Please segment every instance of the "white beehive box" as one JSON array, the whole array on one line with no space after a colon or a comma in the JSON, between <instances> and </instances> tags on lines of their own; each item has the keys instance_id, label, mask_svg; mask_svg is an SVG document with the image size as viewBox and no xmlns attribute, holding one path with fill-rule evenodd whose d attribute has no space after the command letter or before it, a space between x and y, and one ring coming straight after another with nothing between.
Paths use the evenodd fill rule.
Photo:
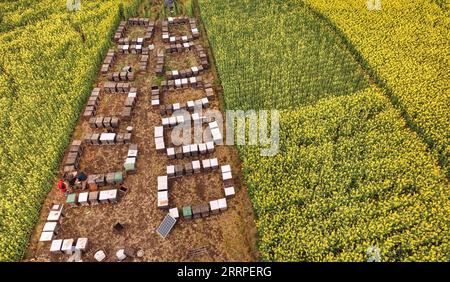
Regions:
<instances>
[{"instance_id":1,"label":"white beehive box","mask_svg":"<svg viewBox=\"0 0 450 282\"><path fill-rule=\"evenodd\" d=\"M218 200L212 200L214 201L210 201L210 209L213 214L215 214L219 213L220 209L219 210L219 205Z\"/></svg>"},{"instance_id":2,"label":"white beehive box","mask_svg":"<svg viewBox=\"0 0 450 282\"><path fill-rule=\"evenodd\" d=\"M196 161L192 161L192 165L194 173L199 173L200 171L200 161L198 160L194 160Z\"/></svg>"},{"instance_id":3,"label":"white beehive box","mask_svg":"<svg viewBox=\"0 0 450 282\"><path fill-rule=\"evenodd\" d=\"M212 158L214 159L210 159L211 170L212 169L214 170L218 168L218 159L216 158Z\"/></svg>"},{"instance_id":4,"label":"white beehive box","mask_svg":"<svg viewBox=\"0 0 450 282\"><path fill-rule=\"evenodd\" d=\"M88 242L88 238L78 238L75 246L75 250L78 250L83 252L86 251Z\"/></svg>"},{"instance_id":5,"label":"white beehive box","mask_svg":"<svg viewBox=\"0 0 450 282\"><path fill-rule=\"evenodd\" d=\"M186 156L190 156L191 152L190 149L190 145L183 145L183 155Z\"/></svg>"},{"instance_id":6,"label":"white beehive box","mask_svg":"<svg viewBox=\"0 0 450 282\"><path fill-rule=\"evenodd\" d=\"M234 187L226 187L225 189L224 187L225 197L227 198L231 198L235 195L235 191Z\"/></svg>"},{"instance_id":7,"label":"white beehive box","mask_svg":"<svg viewBox=\"0 0 450 282\"><path fill-rule=\"evenodd\" d=\"M224 172L226 173L222 173L222 177L223 181L230 180L232 179L232 175L231 172Z\"/></svg>"},{"instance_id":8,"label":"white beehive box","mask_svg":"<svg viewBox=\"0 0 450 282\"><path fill-rule=\"evenodd\" d=\"M171 217L172 216L174 219L178 219L179 217L179 212L178 208L174 207L176 208L173 208L169 209L169 213Z\"/></svg>"},{"instance_id":9,"label":"white beehive box","mask_svg":"<svg viewBox=\"0 0 450 282\"><path fill-rule=\"evenodd\" d=\"M221 198L223 199L219 199L218 202L219 207L220 211L226 211L227 209L227 203L226 198Z\"/></svg>"},{"instance_id":10,"label":"white beehive box","mask_svg":"<svg viewBox=\"0 0 450 282\"><path fill-rule=\"evenodd\" d=\"M170 117L169 120L169 125L171 126L175 126L177 123L177 117Z\"/></svg>"},{"instance_id":11,"label":"white beehive box","mask_svg":"<svg viewBox=\"0 0 450 282\"><path fill-rule=\"evenodd\" d=\"M183 124L185 120L184 121L184 116L180 115L178 116L176 116L176 120L177 124Z\"/></svg>"},{"instance_id":12,"label":"white beehive box","mask_svg":"<svg viewBox=\"0 0 450 282\"><path fill-rule=\"evenodd\" d=\"M170 124L169 118L164 118L163 117L162 122L163 127L168 127Z\"/></svg>"},{"instance_id":13,"label":"white beehive box","mask_svg":"<svg viewBox=\"0 0 450 282\"><path fill-rule=\"evenodd\" d=\"M154 131L154 137L156 138L163 137L163 133L164 131L163 126L155 126Z\"/></svg>"},{"instance_id":14,"label":"white beehive box","mask_svg":"<svg viewBox=\"0 0 450 282\"><path fill-rule=\"evenodd\" d=\"M168 167L167 165L166 172L168 177L170 178L175 176L175 166L173 165L169 165Z\"/></svg>"},{"instance_id":15,"label":"white beehive box","mask_svg":"<svg viewBox=\"0 0 450 282\"><path fill-rule=\"evenodd\" d=\"M71 255L73 252L73 247L74 239L65 239L62 244L61 251L69 255Z\"/></svg>"},{"instance_id":16,"label":"white beehive box","mask_svg":"<svg viewBox=\"0 0 450 282\"><path fill-rule=\"evenodd\" d=\"M231 166L229 165L225 165L221 166L221 172L223 173L230 172L231 170Z\"/></svg>"},{"instance_id":17,"label":"white beehive box","mask_svg":"<svg viewBox=\"0 0 450 282\"><path fill-rule=\"evenodd\" d=\"M167 148L167 156L171 159L175 158L175 150L172 146L171 148Z\"/></svg>"},{"instance_id":18,"label":"white beehive box","mask_svg":"<svg viewBox=\"0 0 450 282\"><path fill-rule=\"evenodd\" d=\"M207 152L207 148L205 143L200 143L199 145L198 143L199 153L202 154L206 154Z\"/></svg>"},{"instance_id":19,"label":"white beehive box","mask_svg":"<svg viewBox=\"0 0 450 282\"><path fill-rule=\"evenodd\" d=\"M53 253L61 253L61 249L63 241L62 239L55 239L57 240L53 240L50 247L50 252Z\"/></svg>"},{"instance_id":20,"label":"white beehive box","mask_svg":"<svg viewBox=\"0 0 450 282\"><path fill-rule=\"evenodd\" d=\"M190 148L191 155L196 155L198 152L198 145L196 144L192 144L191 143Z\"/></svg>"},{"instance_id":21,"label":"white beehive box","mask_svg":"<svg viewBox=\"0 0 450 282\"><path fill-rule=\"evenodd\" d=\"M208 152L210 152L210 153L214 151L214 142L210 141L205 143L207 144L206 145Z\"/></svg>"},{"instance_id":22,"label":"white beehive box","mask_svg":"<svg viewBox=\"0 0 450 282\"><path fill-rule=\"evenodd\" d=\"M159 99L155 99L151 100L151 105L154 106L159 106L160 104L160 103Z\"/></svg>"},{"instance_id":23,"label":"white beehive box","mask_svg":"<svg viewBox=\"0 0 450 282\"><path fill-rule=\"evenodd\" d=\"M204 170L209 170L211 167L210 160L208 159L204 159L206 160L202 160L202 165Z\"/></svg>"},{"instance_id":24,"label":"white beehive box","mask_svg":"<svg viewBox=\"0 0 450 282\"><path fill-rule=\"evenodd\" d=\"M42 232L40 237L39 241L42 242L52 241L54 233L55 232L48 231L44 231L46 232Z\"/></svg>"},{"instance_id":25,"label":"white beehive box","mask_svg":"<svg viewBox=\"0 0 450 282\"><path fill-rule=\"evenodd\" d=\"M157 151L161 151L165 150L164 138L160 137L159 138L155 138L155 146Z\"/></svg>"},{"instance_id":26,"label":"white beehive box","mask_svg":"<svg viewBox=\"0 0 450 282\"><path fill-rule=\"evenodd\" d=\"M158 208L167 208L168 206L168 192L166 191L161 191L159 192L158 193Z\"/></svg>"},{"instance_id":27,"label":"white beehive box","mask_svg":"<svg viewBox=\"0 0 450 282\"><path fill-rule=\"evenodd\" d=\"M161 191L168 190L168 177L167 175L165 176L158 176L157 181L157 187L158 191Z\"/></svg>"}]
</instances>

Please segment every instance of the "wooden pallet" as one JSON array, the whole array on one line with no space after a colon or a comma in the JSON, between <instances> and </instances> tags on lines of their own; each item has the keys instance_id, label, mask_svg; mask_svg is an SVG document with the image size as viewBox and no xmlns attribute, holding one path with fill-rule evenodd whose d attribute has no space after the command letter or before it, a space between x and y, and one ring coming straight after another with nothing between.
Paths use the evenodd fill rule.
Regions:
<instances>
[{"instance_id":1,"label":"wooden pallet","mask_svg":"<svg viewBox=\"0 0 450 282\"><path fill-rule=\"evenodd\" d=\"M197 248L196 248L188 251L188 257L194 257L203 255L208 254L206 246L201 247Z\"/></svg>"}]
</instances>

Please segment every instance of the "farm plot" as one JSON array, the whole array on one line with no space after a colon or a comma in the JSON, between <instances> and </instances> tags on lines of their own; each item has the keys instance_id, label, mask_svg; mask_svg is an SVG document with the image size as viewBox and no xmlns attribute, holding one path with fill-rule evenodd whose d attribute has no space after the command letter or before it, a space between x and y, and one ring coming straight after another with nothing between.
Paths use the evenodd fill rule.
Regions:
<instances>
[{"instance_id":1,"label":"farm plot","mask_svg":"<svg viewBox=\"0 0 450 282\"><path fill-rule=\"evenodd\" d=\"M242 168L256 214L261 256L264 261L363 261L368 259L367 250L372 247L379 247L383 261L445 261L449 256L448 184L436 158L430 154L422 140L410 130L398 111L394 109L387 98L381 95L385 90L371 85L369 78L340 38L301 2L259 1L239 1L215 2L199 0L200 12L207 31L223 87L226 107L232 109L266 109L277 108L281 110L280 152L276 157L261 157L259 147L242 146L238 148L243 164Z\"/></svg>"},{"instance_id":2,"label":"farm plot","mask_svg":"<svg viewBox=\"0 0 450 282\"><path fill-rule=\"evenodd\" d=\"M155 127L162 127L167 131L171 125L164 125L163 120L172 116L165 106L174 105L162 99L167 93L176 92L179 100L191 101L197 97L187 95L189 89L194 85L204 98L210 99L200 107L219 109L218 93L215 89L215 74L209 69L205 69L202 76L186 85L183 78L183 91L176 91L167 85L172 79L174 89L178 84L173 77L165 78L167 87L156 78L158 52L166 49L160 31L161 25L150 20L140 32L135 32L133 36L145 38L145 34L154 26L151 36L143 42L142 53L133 54L122 38L129 38L128 27L140 24L142 18L129 18L126 23L121 23L114 37L117 46L108 52L90 97L73 135L73 142L82 141L83 150L78 163L70 158L72 146L65 152L64 162L59 171L60 175L75 162L79 170L85 171L88 175L86 191L74 186L75 201L70 195L66 197L58 190L55 183L45 202L25 257L26 261L64 261L69 258L69 254L62 254L59 247L50 252L51 242L40 240L53 203L64 203L64 216L60 217L58 233L53 235L53 241L63 238L68 245L75 244L78 238L88 238L87 247L79 248L83 261L94 261L100 258L100 254L107 254L103 261L124 260L119 250L124 250L127 261L180 261L184 260L203 261L251 261L258 258L256 247L253 214L245 186L241 185L240 164L236 151L231 147L214 145L214 150L207 151L206 143L189 145L189 151L183 150L181 155L168 156L170 142L162 142L168 148L161 149L153 137L156 133ZM140 61L133 80L128 82L110 81L110 74L119 71L130 62ZM178 221L165 239L157 235L156 229L169 212L170 207L170 214ZM230 164L224 171L233 176L233 181L226 183L220 165ZM131 98L130 102L121 110L114 105L122 102L121 96L126 97L125 104ZM160 189L159 177L166 177L168 187ZM119 118L118 126L112 126L112 119L105 114ZM233 185L233 190L225 194L224 185ZM100 198L106 191L113 191L110 198ZM167 194L167 200L160 199L158 190ZM197 38L195 44L204 44L204 38ZM137 250L144 250L142 258L137 256ZM121 172L121 178L115 178L116 172ZM81 196L87 192L87 203ZM218 200L217 207L209 202ZM129 113L124 110L128 107L132 108ZM173 146L174 151L179 151L179 147ZM197 160L200 166L192 165ZM73 253L65 248L64 253ZM118 163L123 166L117 171ZM195 118L196 111L190 111ZM168 168L173 167L175 175Z\"/></svg>"}]
</instances>

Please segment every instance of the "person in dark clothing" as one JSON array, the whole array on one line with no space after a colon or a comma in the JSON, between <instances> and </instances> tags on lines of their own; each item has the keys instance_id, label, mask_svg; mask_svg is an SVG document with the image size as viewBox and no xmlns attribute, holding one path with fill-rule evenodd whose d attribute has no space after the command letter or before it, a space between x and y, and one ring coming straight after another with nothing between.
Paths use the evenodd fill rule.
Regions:
<instances>
[{"instance_id":1,"label":"person in dark clothing","mask_svg":"<svg viewBox=\"0 0 450 282\"><path fill-rule=\"evenodd\" d=\"M86 181L87 179L87 175L82 171L80 171L77 176L77 180L81 182Z\"/></svg>"},{"instance_id":2,"label":"person in dark clothing","mask_svg":"<svg viewBox=\"0 0 450 282\"><path fill-rule=\"evenodd\" d=\"M87 178L88 178L86 174L82 171L80 171L77 175L77 181L81 183L82 190L86 189Z\"/></svg>"}]
</instances>

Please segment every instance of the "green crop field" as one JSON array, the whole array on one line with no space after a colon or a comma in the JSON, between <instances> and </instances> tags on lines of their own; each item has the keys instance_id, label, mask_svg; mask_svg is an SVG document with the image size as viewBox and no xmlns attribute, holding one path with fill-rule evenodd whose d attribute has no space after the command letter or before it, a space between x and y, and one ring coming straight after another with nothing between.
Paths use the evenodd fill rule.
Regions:
<instances>
[{"instance_id":1,"label":"green crop field","mask_svg":"<svg viewBox=\"0 0 450 282\"><path fill-rule=\"evenodd\" d=\"M72 10L66 0L4 0L0 5L0 262L23 261L275 261L345 261L366 262L450 261L450 8L449 1L443 0L288 0L81 0L81 9ZM188 109L193 119L199 108L223 114L225 110L277 110L279 115L279 150L274 156L262 156L261 151L266 145L220 146L225 136L217 118L210 120L197 116L213 136L214 141L179 146L162 131L186 124L185 120L171 115L178 109ZM64 253L50 248L56 239L89 242L89 247L73 254L71 248ZM54 204L64 205L65 216L53 221L47 210ZM66 171L89 175L85 179L69 184ZM57 181L64 178L68 184L68 193L57 188ZM248 123L247 132L262 134ZM100 197L96 192L107 191L111 198ZM60 232L45 230L48 223ZM103 251L108 254L103 258L96 256Z\"/></svg>"},{"instance_id":2,"label":"green crop field","mask_svg":"<svg viewBox=\"0 0 450 282\"><path fill-rule=\"evenodd\" d=\"M422 113L430 111L429 105L425 105L416 98L405 95L418 84L402 85L414 72L405 65L405 70L393 81L383 70L389 70L397 64L395 50L383 48L393 59L380 65L379 77L374 78L370 68L359 60L354 49L321 14L305 5L303 1L235 1L219 2L200 0L201 15L207 31L223 87L226 107L230 109L281 109L280 153L275 157L260 157L258 148L246 146L239 147L243 170L257 218L260 250L265 261L363 261L367 259L366 250L373 245L379 247L383 261L444 261L450 259L449 212L449 191L444 169L439 166L437 149L424 141L427 135L411 125L420 124L420 115L410 112L407 100ZM421 127L429 127L437 144L448 138L448 111L437 110ZM329 1L321 6L336 18L356 29L361 22L350 21L352 16L359 17L357 13L349 14L339 13ZM411 92L418 97L435 100L437 108L448 107L448 92L436 88L435 97L429 98L420 92ZM371 37L358 36L355 48L373 41ZM369 58L379 56L376 45L366 49ZM436 83L431 76L421 79L421 84ZM380 77L386 78L392 89L383 87ZM357 7L369 18L367 10L361 2ZM404 97L405 102L393 103L396 97ZM341 9L347 4L335 1ZM425 71L418 75L428 75ZM323 1L304 1L314 3Z\"/></svg>"}]
</instances>

